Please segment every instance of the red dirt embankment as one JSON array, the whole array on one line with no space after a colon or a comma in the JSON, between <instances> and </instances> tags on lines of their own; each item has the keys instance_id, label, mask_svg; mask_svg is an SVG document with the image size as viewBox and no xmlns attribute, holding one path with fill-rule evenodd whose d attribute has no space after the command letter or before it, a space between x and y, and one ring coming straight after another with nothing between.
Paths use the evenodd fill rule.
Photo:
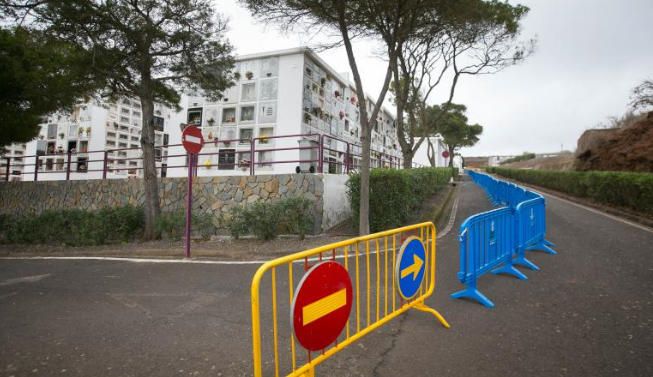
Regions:
<instances>
[{"instance_id":1,"label":"red dirt embankment","mask_svg":"<svg viewBox=\"0 0 653 377\"><path fill-rule=\"evenodd\" d=\"M585 131L578 140L574 169L582 171L591 170L624 171L653 172L653 112L649 112L646 118L620 128L610 129L593 129Z\"/></svg>"}]
</instances>

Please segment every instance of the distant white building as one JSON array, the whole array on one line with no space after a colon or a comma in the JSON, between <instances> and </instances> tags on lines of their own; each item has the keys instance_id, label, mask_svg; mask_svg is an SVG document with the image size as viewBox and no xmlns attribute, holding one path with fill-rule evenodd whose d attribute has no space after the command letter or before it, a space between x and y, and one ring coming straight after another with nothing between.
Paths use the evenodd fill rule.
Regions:
<instances>
[{"instance_id":1,"label":"distant white building","mask_svg":"<svg viewBox=\"0 0 653 377\"><path fill-rule=\"evenodd\" d=\"M502 162L514 157L516 156L489 156L488 159L488 166L490 167L494 167L499 166Z\"/></svg>"},{"instance_id":2,"label":"distant white building","mask_svg":"<svg viewBox=\"0 0 653 377\"><path fill-rule=\"evenodd\" d=\"M115 102L109 102L94 100L76 105L71 113L54 113L46 117L36 138L28 143L14 144L4 148L10 151L4 155L0 163L0 176L5 177L7 166L7 157L11 157L9 161L10 180L35 180L36 155L38 158L38 169L36 173L38 180L92 179L109 178L121 178L133 176L142 176L142 166L140 140L142 122L140 100L127 98L122 98ZM167 107L155 103L155 146L166 146L170 141L166 130L174 113ZM156 165L165 172L168 151L164 148L156 148Z\"/></svg>"},{"instance_id":3,"label":"distant white building","mask_svg":"<svg viewBox=\"0 0 653 377\"><path fill-rule=\"evenodd\" d=\"M447 145L443 141L441 135L437 135L429 138L434 148L435 159L436 167L444 167L448 166L449 159L442 156L443 151L448 151ZM426 139L420 146L420 147L416 152L413 158L413 162L419 166L426 166L430 167L431 165L427 152L428 143ZM414 143L418 142L419 138L416 138Z\"/></svg>"},{"instance_id":4,"label":"distant white building","mask_svg":"<svg viewBox=\"0 0 653 377\"><path fill-rule=\"evenodd\" d=\"M318 171L320 158L318 148L321 136L324 144L323 173L341 173L349 166L354 169L360 162L360 130L358 101L354 87L311 50L306 47L237 57L235 70L240 76L235 85L225 92L222 99L215 101L199 96L188 96L182 105L185 109L186 123L200 126L206 143L199 158L198 175L229 175L250 174L252 159L256 173L287 173L299 171ZM397 140L394 118L388 110L384 109L378 115L377 126L372 132L372 167L397 165L401 155ZM172 127L170 131L172 144L180 143L181 127ZM185 157L170 158L170 166L185 166ZM169 175L183 175L187 171L183 168L170 169ZM170 155L184 154L182 148L172 148ZM372 98L368 98L369 114L374 102ZM252 139L255 152L252 156Z\"/></svg>"}]
</instances>

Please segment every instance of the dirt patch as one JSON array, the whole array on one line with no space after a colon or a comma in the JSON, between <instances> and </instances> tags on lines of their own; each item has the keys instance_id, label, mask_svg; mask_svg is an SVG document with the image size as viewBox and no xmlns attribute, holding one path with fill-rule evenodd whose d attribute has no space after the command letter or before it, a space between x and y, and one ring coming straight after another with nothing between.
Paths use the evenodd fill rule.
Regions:
<instances>
[{"instance_id":1,"label":"dirt patch","mask_svg":"<svg viewBox=\"0 0 653 377\"><path fill-rule=\"evenodd\" d=\"M499 166L501 167L523 169L555 170L572 170L574 163L574 156L571 152L552 157L539 157L529 160L521 161L503 165Z\"/></svg>"},{"instance_id":2,"label":"dirt patch","mask_svg":"<svg viewBox=\"0 0 653 377\"><path fill-rule=\"evenodd\" d=\"M582 171L593 170L653 172L653 111L646 118L620 128L588 130L579 137L574 168Z\"/></svg>"}]
</instances>

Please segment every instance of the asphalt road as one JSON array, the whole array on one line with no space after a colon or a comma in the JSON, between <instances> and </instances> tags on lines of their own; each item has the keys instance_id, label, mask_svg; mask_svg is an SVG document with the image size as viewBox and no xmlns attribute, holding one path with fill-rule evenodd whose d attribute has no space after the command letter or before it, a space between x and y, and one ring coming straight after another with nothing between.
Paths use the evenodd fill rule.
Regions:
<instances>
[{"instance_id":1,"label":"asphalt road","mask_svg":"<svg viewBox=\"0 0 653 377\"><path fill-rule=\"evenodd\" d=\"M557 244L558 256L532 251L528 257L543 269L539 272L525 271L530 280L522 281L503 276L488 275L480 279L478 288L494 301L497 307L491 310L474 303L450 299L448 295L462 287L454 277L459 265L457 243L453 232L438 242L437 289L428 304L439 310L453 326L445 330L430 315L412 310L319 366L318 376L653 376L653 233L547 196L547 238ZM175 264L80 260L0 260L0 376L251 376L249 285L257 265ZM455 229L466 216L492 208L480 190L468 181L462 185Z\"/></svg>"}]
</instances>

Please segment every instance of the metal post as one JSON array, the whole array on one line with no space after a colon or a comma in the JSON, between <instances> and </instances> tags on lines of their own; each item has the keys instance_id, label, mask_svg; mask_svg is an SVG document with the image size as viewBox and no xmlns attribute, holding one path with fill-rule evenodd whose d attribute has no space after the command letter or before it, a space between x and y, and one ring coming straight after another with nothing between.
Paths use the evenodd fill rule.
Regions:
<instances>
[{"instance_id":1,"label":"metal post","mask_svg":"<svg viewBox=\"0 0 653 377\"><path fill-rule=\"evenodd\" d=\"M10 167L11 159L12 158L8 157L6 159L7 164L6 165L6 181L9 182L10 178Z\"/></svg>"},{"instance_id":2,"label":"metal post","mask_svg":"<svg viewBox=\"0 0 653 377\"><path fill-rule=\"evenodd\" d=\"M194 155L189 153L188 182L187 204L186 211L185 238L185 257L189 259L191 255L190 250L191 229L192 211L192 183L193 177Z\"/></svg>"},{"instance_id":3,"label":"metal post","mask_svg":"<svg viewBox=\"0 0 653 377\"><path fill-rule=\"evenodd\" d=\"M67 161L66 176L66 180L68 180L70 179L71 165L71 152L72 151L68 150L67 155Z\"/></svg>"},{"instance_id":4,"label":"metal post","mask_svg":"<svg viewBox=\"0 0 653 377\"><path fill-rule=\"evenodd\" d=\"M254 176L255 174L255 140L257 139L250 139L250 176ZM237 163L237 161L234 162Z\"/></svg>"},{"instance_id":5,"label":"metal post","mask_svg":"<svg viewBox=\"0 0 653 377\"><path fill-rule=\"evenodd\" d=\"M323 173L324 157L324 134L321 134L319 138L318 156L319 160L318 165L318 169L319 173Z\"/></svg>"},{"instance_id":6,"label":"metal post","mask_svg":"<svg viewBox=\"0 0 653 377\"><path fill-rule=\"evenodd\" d=\"M40 163L40 159L38 155L36 155L35 158L35 165L34 170L35 168L34 175L34 181L37 181L38 177L38 170Z\"/></svg>"},{"instance_id":7,"label":"metal post","mask_svg":"<svg viewBox=\"0 0 653 377\"><path fill-rule=\"evenodd\" d=\"M105 150L104 152L103 161L103 174L102 179L106 179L107 175L108 163L107 159L108 155L108 151Z\"/></svg>"},{"instance_id":8,"label":"metal post","mask_svg":"<svg viewBox=\"0 0 653 377\"><path fill-rule=\"evenodd\" d=\"M345 158L346 156L345 163L345 173L348 174L349 174L350 166L350 145L347 141L346 146L346 151Z\"/></svg>"}]
</instances>

